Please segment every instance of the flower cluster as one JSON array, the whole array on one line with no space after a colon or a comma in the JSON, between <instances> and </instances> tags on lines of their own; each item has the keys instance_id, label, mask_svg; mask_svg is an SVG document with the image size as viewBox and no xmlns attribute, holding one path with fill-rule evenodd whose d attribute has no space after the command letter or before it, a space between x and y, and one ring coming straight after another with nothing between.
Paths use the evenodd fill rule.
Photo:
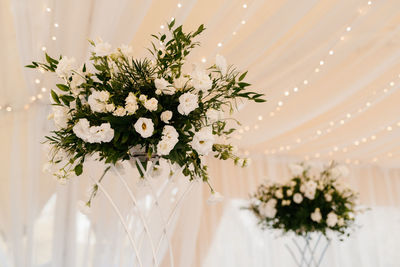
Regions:
<instances>
[{"instance_id":1,"label":"flower cluster","mask_svg":"<svg viewBox=\"0 0 400 267\"><path fill-rule=\"evenodd\" d=\"M184 33L181 26L175 28L173 20L168 26L170 33L168 39L166 34L153 35L156 41L150 50L151 58L133 59L133 47L125 45L114 49L111 45L100 40L96 42L90 41L93 48L90 60L78 67L75 59L64 56L54 59L46 54L46 63L33 62L29 67L56 73L61 81L51 93L53 112L50 117L54 119L56 130L46 139L53 146L51 164L62 163L55 176L65 180L71 172L80 175L83 171L83 165L86 157L96 155L105 163L115 164L138 157L145 167L148 160L153 162L156 169L165 159L171 165L181 166L183 174L193 179L198 178L208 182L207 168L201 159L202 156L211 154L220 159L233 159L236 164L246 165L246 161L235 155L233 146L229 144L219 144L216 140L226 140L236 130L227 124L231 119L227 117L236 107L237 100L242 99L258 102L264 102L263 95L246 90L250 84L243 82L247 72L241 73L227 63L223 57L218 54L215 64L206 69L196 65L190 72L185 61L191 50L200 44L192 40L204 30L203 24L194 32ZM63 154L63 159L59 160L58 154Z\"/></svg>"},{"instance_id":2,"label":"flower cluster","mask_svg":"<svg viewBox=\"0 0 400 267\"><path fill-rule=\"evenodd\" d=\"M347 230L354 224L354 216L357 212L356 207L357 194L349 188L343 185L338 179L347 176L349 172L345 166L332 163L323 170L319 171L311 166L301 163L289 165L293 177L286 184L266 184L260 185L257 191L253 196L253 200L249 208L257 216L260 224L264 227L283 230L283 232L293 232L299 235L305 235L312 232L320 232L325 235L328 229L341 235L350 233Z\"/></svg>"}]
</instances>

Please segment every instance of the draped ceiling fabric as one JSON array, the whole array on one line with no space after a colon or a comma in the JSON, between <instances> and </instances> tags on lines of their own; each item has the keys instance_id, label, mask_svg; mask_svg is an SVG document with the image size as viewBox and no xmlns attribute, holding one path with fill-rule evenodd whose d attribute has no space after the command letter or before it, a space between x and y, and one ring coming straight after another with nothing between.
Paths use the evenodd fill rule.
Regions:
<instances>
[{"instance_id":1,"label":"draped ceiling fabric","mask_svg":"<svg viewBox=\"0 0 400 267\"><path fill-rule=\"evenodd\" d=\"M279 166L290 161L313 159L324 162L334 159L351 165L357 173L353 184L362 191L362 202L373 205L400 206L392 191L399 186L400 146L400 49L400 2L396 0L324 0L285 1L243 0L155 0L81 1L39 0L0 0L1 65L0 70L0 141L2 152L0 156L0 261L19 266L69 266L63 257L79 258L73 250L74 244L65 245L50 241L51 249L46 249L50 262L37 260L39 242L46 239L37 232L37 225L47 225L40 220L46 212L56 212L58 221L76 208L67 204L83 198L80 192L87 182L75 181L71 190L58 185L40 171L46 157L41 145L42 138L51 128L45 118L48 111L48 92L54 80L49 75L22 68L32 60L43 60L43 50L54 56L61 54L75 57L80 63L87 59L89 49L87 40L99 37L114 45L131 44L137 56L145 56L151 33L166 30L159 27L174 18L189 31L204 23L207 29L199 39L202 44L187 61L211 66L217 53L224 55L228 61L242 70L249 70L247 79L253 84L252 89L265 94L269 102L258 105L238 103L239 111L233 116L243 122L233 139L243 154L254 159L256 166ZM224 168L224 163L211 162L211 175L216 188L227 196L244 198L266 174L260 167L238 172L231 166ZM223 206L210 208L197 203L199 212L203 211L201 228L196 222L191 229L181 221L182 228L194 234L199 231L196 250L175 259L183 267L190 266L191 256L199 267L222 213ZM56 220L52 225L53 238L64 241L59 233L72 224L72 220L61 226ZM369 176L369 191L362 188L364 176ZM173 242L181 249L189 246L178 238ZM278 177L283 172L274 172Z\"/></svg>"}]
</instances>

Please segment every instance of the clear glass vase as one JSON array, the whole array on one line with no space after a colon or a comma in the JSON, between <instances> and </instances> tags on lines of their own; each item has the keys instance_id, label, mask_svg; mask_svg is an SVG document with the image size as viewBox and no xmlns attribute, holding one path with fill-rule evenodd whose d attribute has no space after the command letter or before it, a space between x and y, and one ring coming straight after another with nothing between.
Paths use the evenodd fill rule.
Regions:
<instances>
[{"instance_id":1,"label":"clear glass vase","mask_svg":"<svg viewBox=\"0 0 400 267\"><path fill-rule=\"evenodd\" d=\"M295 236L291 238L291 242L288 242L285 246L295 262L296 266L301 267L317 267L321 266L323 259L330 244L330 240L320 233L314 233L312 234L308 234L304 236Z\"/></svg>"}]
</instances>

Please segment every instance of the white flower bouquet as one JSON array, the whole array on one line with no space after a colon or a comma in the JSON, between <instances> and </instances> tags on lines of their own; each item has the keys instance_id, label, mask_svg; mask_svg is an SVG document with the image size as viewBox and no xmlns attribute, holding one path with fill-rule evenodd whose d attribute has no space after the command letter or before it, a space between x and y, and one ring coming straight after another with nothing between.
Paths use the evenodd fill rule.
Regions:
<instances>
[{"instance_id":1,"label":"white flower bouquet","mask_svg":"<svg viewBox=\"0 0 400 267\"><path fill-rule=\"evenodd\" d=\"M62 181L66 181L70 174L81 175L86 157L95 155L107 164L116 164L122 161L137 158L146 166L148 161L152 161L154 168L166 161L171 165L176 164L180 166L184 175L192 179L199 178L208 183L207 166L202 163L202 157L211 153L218 159L232 159L235 163L246 164L243 160L236 156L232 144L218 143L218 140L227 140L236 129L228 127L229 118L224 118L224 114L231 113L236 107L236 101L240 99L264 103L263 95L246 90L250 84L243 82L247 72L240 73L226 63L222 56L217 56L215 64L206 69L196 65L191 73L187 71L185 60L192 49L200 44L192 40L204 30L203 24L194 32L184 33L181 26L175 28L173 20L168 26L169 34L152 35L156 41L149 50L151 54L151 59L133 59L131 46L124 45L113 50L110 44L102 41L96 42L90 41L93 48L89 62L83 64L77 68L75 59L61 56L58 60L46 55L46 63L33 62L28 67L56 73L61 80L51 92L51 98L53 109L51 116L54 120L56 128L46 140L52 147L50 164L60 166L54 174Z\"/></svg>"},{"instance_id":2,"label":"white flower bouquet","mask_svg":"<svg viewBox=\"0 0 400 267\"><path fill-rule=\"evenodd\" d=\"M289 166L293 176L286 184L264 184L259 186L257 191L253 196L252 204L248 208L258 217L260 226L281 230L285 233L292 232L298 235L305 236L313 232L318 232L326 236L328 229L341 235L349 235L351 231L347 231L354 225L355 215L361 210L356 210L356 206L357 194L352 190L341 183L338 178L348 176L348 170L345 166L332 163L320 172L303 163L300 164L293 164Z\"/></svg>"}]
</instances>

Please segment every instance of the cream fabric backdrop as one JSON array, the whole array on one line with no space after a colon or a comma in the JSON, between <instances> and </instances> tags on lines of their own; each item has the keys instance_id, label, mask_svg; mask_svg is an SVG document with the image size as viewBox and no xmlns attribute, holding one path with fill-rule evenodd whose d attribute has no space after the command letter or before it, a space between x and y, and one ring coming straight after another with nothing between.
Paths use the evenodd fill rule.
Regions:
<instances>
[{"instance_id":1,"label":"cream fabric backdrop","mask_svg":"<svg viewBox=\"0 0 400 267\"><path fill-rule=\"evenodd\" d=\"M74 181L70 187L60 186L40 171L46 157L40 144L45 133L51 128L46 120L48 94L40 92L43 87L50 89L53 81L49 76L21 68L32 60L43 60L43 46L50 55L62 54L75 57L82 62L86 59L88 48L87 39L101 37L114 45L129 43L133 45L137 56L142 56L150 41L149 34L161 30L159 26L173 17L190 29L203 22L208 29L200 39L203 44L191 58L194 62L212 64L216 53L222 54L241 69L249 69L249 79L255 90L266 93L269 102L262 106L242 105L235 117L244 122L234 139L240 146L242 153L255 159L254 166L244 171L211 162L211 177L216 188L230 198L244 198L268 172L271 177L284 177L286 161L313 158L327 160L333 158L353 165L351 184L361 191L362 201L368 205L398 206L400 145L399 64L399 40L400 2L396 0L369 1L359 0L296 1L230 0L206 1L184 0L180 9L173 0L57 1L0 0L0 35L2 39L0 53L2 61L0 68L0 143L2 150L0 157L1 178L0 193L0 263L6 266L79 266L86 266L88 259L83 248L75 243L87 244L79 237L90 231L93 224L77 212L75 202L83 197L88 183L87 178ZM175 229L182 229L181 235L174 235L174 244L182 253L175 258L179 266L199 266L206 255L225 206L205 207L198 191L194 191L193 198L185 207ZM106 231L107 224L96 226L104 237L114 234ZM180 238L189 234L199 237L195 249L189 238ZM105 248L98 244L93 255L100 256ZM106 263L114 261L110 254L105 255ZM108 213L102 213L97 220L104 220ZM195 203L195 208L190 208L189 203ZM9 105L13 112L5 111ZM203 190L205 197L209 194L207 190ZM29 110L23 109L29 102Z\"/></svg>"}]
</instances>

